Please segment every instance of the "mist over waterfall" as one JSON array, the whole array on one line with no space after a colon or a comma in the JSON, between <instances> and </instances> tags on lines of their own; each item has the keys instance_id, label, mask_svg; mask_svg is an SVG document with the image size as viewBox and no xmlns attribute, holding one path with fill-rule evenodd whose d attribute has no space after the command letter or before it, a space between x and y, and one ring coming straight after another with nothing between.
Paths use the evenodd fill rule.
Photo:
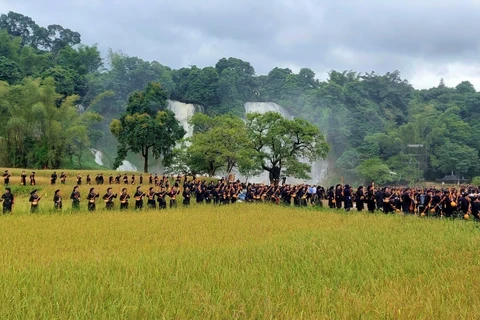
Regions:
<instances>
[{"instance_id":1,"label":"mist over waterfall","mask_svg":"<svg viewBox=\"0 0 480 320\"><path fill-rule=\"evenodd\" d=\"M327 175L328 169L328 163L325 159L320 159L311 164L312 168L310 173L311 179L305 180L298 179L291 177L287 177L286 183L291 184L305 183L312 184L324 183ZM248 102L244 104L245 108L245 114L256 112L261 113L265 113L271 111L276 112L280 114L284 117L288 119L293 119L293 116L285 109L281 106L275 103L271 102ZM260 182L269 183L269 177L266 171L259 176L251 178L252 182ZM301 159L302 162L309 163L308 159Z\"/></svg>"},{"instance_id":2,"label":"mist over waterfall","mask_svg":"<svg viewBox=\"0 0 480 320\"><path fill-rule=\"evenodd\" d=\"M197 112L202 112L203 110L201 106L190 104L184 103L177 101L172 100L168 100L168 109L172 111L175 115L175 117L182 125L186 132L185 138L191 137L193 134L193 126L188 125L188 122L193 115Z\"/></svg>"}]
</instances>

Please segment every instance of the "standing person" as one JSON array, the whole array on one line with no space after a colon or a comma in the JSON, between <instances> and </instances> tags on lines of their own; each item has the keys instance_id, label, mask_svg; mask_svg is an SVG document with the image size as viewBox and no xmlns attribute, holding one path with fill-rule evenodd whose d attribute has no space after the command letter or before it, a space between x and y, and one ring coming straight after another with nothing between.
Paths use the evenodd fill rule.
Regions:
<instances>
[{"instance_id":1,"label":"standing person","mask_svg":"<svg viewBox=\"0 0 480 320\"><path fill-rule=\"evenodd\" d=\"M135 209L142 209L143 207L143 199L144 193L140 190L141 186L138 186L134 195L135 199ZM128 177L127 179L127 184L128 182Z\"/></svg>"},{"instance_id":2,"label":"standing person","mask_svg":"<svg viewBox=\"0 0 480 320\"><path fill-rule=\"evenodd\" d=\"M82 184L82 178L80 174L78 174L76 179L78 187L79 186Z\"/></svg>"},{"instance_id":3,"label":"standing person","mask_svg":"<svg viewBox=\"0 0 480 320\"><path fill-rule=\"evenodd\" d=\"M328 203L328 207L332 209L335 208L335 201L336 203L335 197L334 186L330 186L330 188L328 190L327 195Z\"/></svg>"},{"instance_id":4,"label":"standing person","mask_svg":"<svg viewBox=\"0 0 480 320\"><path fill-rule=\"evenodd\" d=\"M30 201L31 205L31 213L39 212L38 211L38 204L40 200L40 198L38 194L36 189L30 193L29 203Z\"/></svg>"},{"instance_id":5,"label":"standing person","mask_svg":"<svg viewBox=\"0 0 480 320\"><path fill-rule=\"evenodd\" d=\"M355 197L357 211L363 211L364 209L365 196L364 191L364 187L363 186L359 186L357 190L356 199Z\"/></svg>"},{"instance_id":6,"label":"standing person","mask_svg":"<svg viewBox=\"0 0 480 320\"><path fill-rule=\"evenodd\" d=\"M124 184L126 184L127 186L128 182L128 178L127 174L124 174L123 179Z\"/></svg>"},{"instance_id":7,"label":"standing person","mask_svg":"<svg viewBox=\"0 0 480 320\"><path fill-rule=\"evenodd\" d=\"M131 179L131 184L134 185L135 183L135 174L132 174Z\"/></svg>"},{"instance_id":8,"label":"standing person","mask_svg":"<svg viewBox=\"0 0 480 320\"><path fill-rule=\"evenodd\" d=\"M27 175L26 175L25 171L22 171L21 176L21 184L22 186L26 186L26 179Z\"/></svg>"},{"instance_id":9,"label":"standing person","mask_svg":"<svg viewBox=\"0 0 480 320\"><path fill-rule=\"evenodd\" d=\"M105 202L107 211L108 210L112 210L114 205L113 198L117 198L117 194L113 194L112 192L112 188L110 186L109 188L107 188L106 194L104 194L102 198Z\"/></svg>"},{"instance_id":10,"label":"standing person","mask_svg":"<svg viewBox=\"0 0 480 320\"><path fill-rule=\"evenodd\" d=\"M66 175L63 171L60 176L61 184L65 184L66 182Z\"/></svg>"},{"instance_id":11,"label":"standing person","mask_svg":"<svg viewBox=\"0 0 480 320\"><path fill-rule=\"evenodd\" d=\"M370 185L370 186L367 187L367 194L366 198L367 202L367 208L370 213L374 213L376 205L376 203L375 199L376 199L375 195L375 191L374 187Z\"/></svg>"},{"instance_id":12,"label":"standing person","mask_svg":"<svg viewBox=\"0 0 480 320\"><path fill-rule=\"evenodd\" d=\"M113 176L114 175L110 174L109 179L109 184L110 186L113 182Z\"/></svg>"},{"instance_id":13,"label":"standing person","mask_svg":"<svg viewBox=\"0 0 480 320\"><path fill-rule=\"evenodd\" d=\"M140 174L139 178L139 182L142 186L143 182L143 176L144 175Z\"/></svg>"},{"instance_id":14,"label":"standing person","mask_svg":"<svg viewBox=\"0 0 480 320\"><path fill-rule=\"evenodd\" d=\"M55 185L56 184L57 176L56 172L54 171L51 176L51 185Z\"/></svg>"},{"instance_id":15,"label":"standing person","mask_svg":"<svg viewBox=\"0 0 480 320\"><path fill-rule=\"evenodd\" d=\"M55 210L59 210L62 209L62 200L61 193L59 189L57 189L54 194L53 200L54 204L54 208Z\"/></svg>"},{"instance_id":16,"label":"standing person","mask_svg":"<svg viewBox=\"0 0 480 320\"><path fill-rule=\"evenodd\" d=\"M165 200L166 194L166 192L163 187L160 187L160 191L157 194L157 200L159 208L160 209L166 209L167 207L166 198Z\"/></svg>"},{"instance_id":17,"label":"standing person","mask_svg":"<svg viewBox=\"0 0 480 320\"><path fill-rule=\"evenodd\" d=\"M78 190L78 184L76 187L75 185L71 194L70 199L72 199L72 209L75 210L79 210L80 208L80 193Z\"/></svg>"},{"instance_id":18,"label":"standing person","mask_svg":"<svg viewBox=\"0 0 480 320\"><path fill-rule=\"evenodd\" d=\"M172 187L172 188L168 194L170 198L170 208L177 207L176 198L176 197L180 192L177 188L176 186Z\"/></svg>"},{"instance_id":19,"label":"standing person","mask_svg":"<svg viewBox=\"0 0 480 320\"><path fill-rule=\"evenodd\" d=\"M156 207L155 196L157 195L153 189L153 187L150 187L148 192L147 193L147 198L148 196L147 203L148 207L152 209L156 209Z\"/></svg>"},{"instance_id":20,"label":"standing person","mask_svg":"<svg viewBox=\"0 0 480 320\"><path fill-rule=\"evenodd\" d=\"M150 185L153 184L153 177L151 173L149 176L149 183Z\"/></svg>"},{"instance_id":21,"label":"standing person","mask_svg":"<svg viewBox=\"0 0 480 320\"><path fill-rule=\"evenodd\" d=\"M87 185L91 185L91 178L89 174L87 174L86 179L86 183ZM97 183L98 181L98 174L97 176Z\"/></svg>"},{"instance_id":22,"label":"standing person","mask_svg":"<svg viewBox=\"0 0 480 320\"><path fill-rule=\"evenodd\" d=\"M29 178L30 178L30 185L35 186L36 184L35 176L35 172L32 172L32 173Z\"/></svg>"},{"instance_id":23,"label":"standing person","mask_svg":"<svg viewBox=\"0 0 480 320\"><path fill-rule=\"evenodd\" d=\"M1 196L0 201L4 202L3 203L3 214L10 213L12 212L12 208L14 203L14 196L11 192L11 190L8 186L6 189L5 187L5 193Z\"/></svg>"},{"instance_id":24,"label":"standing person","mask_svg":"<svg viewBox=\"0 0 480 320\"><path fill-rule=\"evenodd\" d=\"M120 197L120 210L124 210L128 209L128 199L130 199L130 197L127 192L127 189L125 188L123 188Z\"/></svg>"},{"instance_id":25,"label":"standing person","mask_svg":"<svg viewBox=\"0 0 480 320\"><path fill-rule=\"evenodd\" d=\"M189 206L190 204L191 195L189 187L186 187L183 192L183 205L185 206Z\"/></svg>"},{"instance_id":26,"label":"standing person","mask_svg":"<svg viewBox=\"0 0 480 320\"><path fill-rule=\"evenodd\" d=\"M94 188L90 188L89 194L87 195L88 205L88 211L95 211L96 207L95 199L99 197L99 196L100 195L96 194Z\"/></svg>"},{"instance_id":27,"label":"standing person","mask_svg":"<svg viewBox=\"0 0 480 320\"><path fill-rule=\"evenodd\" d=\"M343 196L342 185L338 184L336 185L335 194L335 204L337 209L341 209L342 207L342 202L344 197Z\"/></svg>"},{"instance_id":28,"label":"standing person","mask_svg":"<svg viewBox=\"0 0 480 320\"><path fill-rule=\"evenodd\" d=\"M345 185L343 193L344 197L344 203L345 211L350 211L350 210L352 206L352 196L350 187L347 183L347 185Z\"/></svg>"},{"instance_id":29,"label":"standing person","mask_svg":"<svg viewBox=\"0 0 480 320\"><path fill-rule=\"evenodd\" d=\"M8 170L5 170L4 174L3 175L4 181L4 185L7 186L9 185L10 174L9 174Z\"/></svg>"},{"instance_id":30,"label":"standing person","mask_svg":"<svg viewBox=\"0 0 480 320\"><path fill-rule=\"evenodd\" d=\"M99 179L99 183L102 185L103 185L105 181L104 178L103 173L100 173Z\"/></svg>"}]
</instances>

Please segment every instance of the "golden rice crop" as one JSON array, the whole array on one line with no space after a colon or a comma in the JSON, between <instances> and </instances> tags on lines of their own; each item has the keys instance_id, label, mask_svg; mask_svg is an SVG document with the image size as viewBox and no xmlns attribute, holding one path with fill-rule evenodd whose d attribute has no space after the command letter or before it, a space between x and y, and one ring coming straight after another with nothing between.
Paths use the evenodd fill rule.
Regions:
<instances>
[{"instance_id":1,"label":"golden rice crop","mask_svg":"<svg viewBox=\"0 0 480 320\"><path fill-rule=\"evenodd\" d=\"M476 302L480 295L478 243L480 239L478 225L470 221L423 219L417 217L292 208L269 205L240 203L228 206L196 205L161 211L106 211L70 213L66 210L61 213L44 210L41 214L28 214L28 206L17 202L14 214L0 217L0 318L7 319L249 319L277 318L282 319L394 318L399 319L475 319L480 313L480 308ZM45 185L41 192L51 192L51 187Z\"/></svg>"}]
</instances>

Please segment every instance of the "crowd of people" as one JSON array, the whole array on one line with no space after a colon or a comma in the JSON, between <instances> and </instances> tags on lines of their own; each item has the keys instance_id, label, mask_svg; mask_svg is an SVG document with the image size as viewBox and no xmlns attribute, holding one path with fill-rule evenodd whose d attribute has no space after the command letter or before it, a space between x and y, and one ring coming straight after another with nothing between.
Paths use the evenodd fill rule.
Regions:
<instances>
[{"instance_id":1,"label":"crowd of people","mask_svg":"<svg viewBox=\"0 0 480 320\"><path fill-rule=\"evenodd\" d=\"M115 201L119 200L119 210L128 210L131 202L134 209L139 210L145 206L151 209L162 209L177 207L177 199L181 199L183 206L189 206L191 202L224 205L238 202L262 202L300 207L305 206L321 206L325 203L329 208L336 209L374 212L414 214L421 216L444 217L461 217L467 219L471 216L479 220L480 200L478 187L468 186L449 189L426 188L403 188L377 187L373 182L366 187L360 186L354 190L349 184L332 186L326 190L320 186L303 184L295 185L286 184L284 179L281 184L243 183L231 177L214 181L194 177L150 174L145 187L143 174L129 176L125 174L110 175L107 182L102 173L98 173L95 178L96 187L91 187L85 198L80 195L79 186L83 184L81 174L77 175L75 185L69 196L72 209L77 210L81 208L82 199L86 199L88 211L97 210L97 199L102 198L106 211L117 208ZM10 174L5 170L4 179L6 190L1 199L4 213L11 212L15 197L8 186L10 182ZM32 212L38 212L40 197L37 190L32 190L29 200ZM53 209L58 210L63 209L63 198L61 189L56 189L53 198ZM120 193L115 193L110 185L124 185ZM50 181L53 186L57 183L58 175L53 171ZM63 172L59 175L61 184L66 184L67 175ZM30 185L36 186L35 171L30 176ZM21 185L26 185L26 173L21 173ZM97 190L108 182L105 193L100 194ZM92 185L92 178L88 174L84 182L88 185ZM131 184L135 186L133 192L130 192Z\"/></svg>"}]
</instances>

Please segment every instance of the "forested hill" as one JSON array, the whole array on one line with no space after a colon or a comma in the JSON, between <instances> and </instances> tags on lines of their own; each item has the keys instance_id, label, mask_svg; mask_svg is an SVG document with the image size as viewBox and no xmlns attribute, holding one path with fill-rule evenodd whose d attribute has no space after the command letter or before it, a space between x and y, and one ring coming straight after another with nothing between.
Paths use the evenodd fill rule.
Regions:
<instances>
[{"instance_id":1,"label":"forested hill","mask_svg":"<svg viewBox=\"0 0 480 320\"><path fill-rule=\"evenodd\" d=\"M433 179L442 177L452 171L466 177L471 177L479 174L480 125L478 112L480 108L480 95L469 82L462 82L454 88L445 87L442 80L438 86L427 90L416 90L396 71L385 74L330 71L327 81L318 81L312 69L304 68L297 73L285 68L275 68L266 75L257 75L250 63L234 58L221 58L215 66L200 68L194 66L174 70L156 61L149 62L111 50L103 61L96 46L82 45L80 34L59 25L39 26L29 17L11 12L0 16L0 81L0 107L2 111L0 131L2 153L1 166L55 167L82 156L89 146L102 147L108 151L115 148L114 140L108 130L108 123L124 111L129 96L153 81L160 82L170 99L202 105L206 113L213 115L227 113L244 116L244 103L252 101L276 102L295 116L304 118L318 125L326 136L331 148L329 160L336 175L359 181L373 179L377 181ZM54 138L59 132L63 134L58 142ZM88 111L82 113L71 110Z\"/></svg>"}]
</instances>

